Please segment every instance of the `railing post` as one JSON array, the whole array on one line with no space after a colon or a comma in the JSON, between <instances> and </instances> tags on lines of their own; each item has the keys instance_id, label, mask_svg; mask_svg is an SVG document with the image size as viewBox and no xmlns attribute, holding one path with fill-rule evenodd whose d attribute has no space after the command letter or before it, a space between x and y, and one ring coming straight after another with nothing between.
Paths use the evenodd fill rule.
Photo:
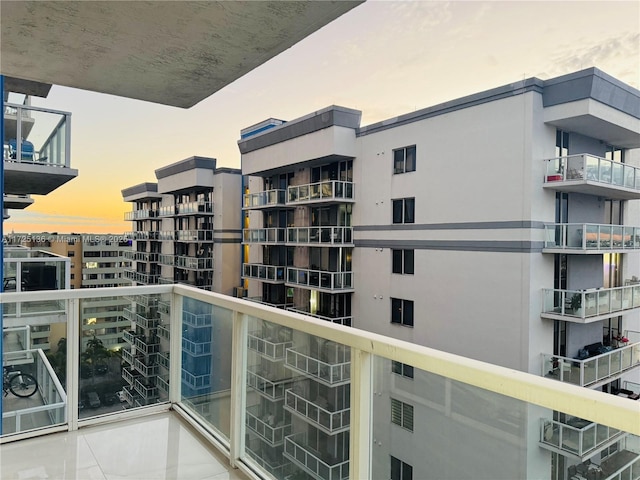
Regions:
<instances>
[{"instance_id":1,"label":"railing post","mask_svg":"<svg viewBox=\"0 0 640 480\"><path fill-rule=\"evenodd\" d=\"M371 478L372 413L373 371L373 355L352 347L351 354L351 384L350 417L351 421L350 436L350 472L349 477L355 479L362 479Z\"/></svg>"},{"instance_id":2,"label":"railing post","mask_svg":"<svg viewBox=\"0 0 640 480\"><path fill-rule=\"evenodd\" d=\"M79 299L66 299L67 323L67 338L66 347L67 351L66 362L67 411L68 431L74 431L78 429L79 380L81 339L80 330Z\"/></svg>"},{"instance_id":3,"label":"railing post","mask_svg":"<svg viewBox=\"0 0 640 480\"><path fill-rule=\"evenodd\" d=\"M181 375L182 357L181 353L182 349L182 324L183 296L172 292L171 294L170 313L170 322L169 326L170 332L169 377L169 400L171 404L178 403L181 401Z\"/></svg>"},{"instance_id":4,"label":"railing post","mask_svg":"<svg viewBox=\"0 0 640 480\"><path fill-rule=\"evenodd\" d=\"M231 417L230 428L230 464L235 467L245 450L245 427L244 422L246 407L246 375L247 367L246 363L247 353L248 319L247 315L234 311L233 318L232 352L231 375L231 402L230 413Z\"/></svg>"}]
</instances>

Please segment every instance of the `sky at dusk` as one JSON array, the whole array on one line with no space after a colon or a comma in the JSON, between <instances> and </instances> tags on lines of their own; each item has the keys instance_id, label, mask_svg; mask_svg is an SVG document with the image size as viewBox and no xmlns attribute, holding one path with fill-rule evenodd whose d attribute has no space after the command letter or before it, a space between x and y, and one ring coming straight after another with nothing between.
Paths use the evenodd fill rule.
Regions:
<instances>
[{"instance_id":1,"label":"sky at dusk","mask_svg":"<svg viewBox=\"0 0 640 480\"><path fill-rule=\"evenodd\" d=\"M72 112L71 166L79 170L79 176L47 196L34 196L36 202L24 211L11 211L11 218L3 224L5 232L47 232L121 233L132 229L122 218L132 205L122 202L121 189L147 181L156 181L153 170L195 155L217 158L217 166L240 168L240 155L237 144L241 129L270 117L291 120L332 104L362 110L362 126L467 95L534 76L545 79L594 66L636 88L640 88L640 2L460 2L366 2L189 110L55 86L47 99L35 99L32 104Z\"/></svg>"}]
</instances>

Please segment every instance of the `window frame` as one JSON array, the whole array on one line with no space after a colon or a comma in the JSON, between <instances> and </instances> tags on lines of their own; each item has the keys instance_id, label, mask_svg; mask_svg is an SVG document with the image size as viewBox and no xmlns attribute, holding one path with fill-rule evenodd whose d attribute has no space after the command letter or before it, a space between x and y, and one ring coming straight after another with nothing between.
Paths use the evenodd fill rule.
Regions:
<instances>
[{"instance_id":1,"label":"window frame","mask_svg":"<svg viewBox=\"0 0 640 480\"><path fill-rule=\"evenodd\" d=\"M414 328L414 301L410 300L391 297L391 323L407 327Z\"/></svg>"},{"instance_id":2,"label":"window frame","mask_svg":"<svg viewBox=\"0 0 640 480\"><path fill-rule=\"evenodd\" d=\"M392 153L393 157L393 174L395 175L413 172L416 172L416 164L417 148L415 144L409 146L393 149ZM409 156L411 152L413 156Z\"/></svg>"},{"instance_id":3,"label":"window frame","mask_svg":"<svg viewBox=\"0 0 640 480\"><path fill-rule=\"evenodd\" d=\"M414 432L414 407L410 404L392 397L390 398L391 414L391 423L411 432ZM394 416L394 410L396 411Z\"/></svg>"},{"instance_id":4,"label":"window frame","mask_svg":"<svg viewBox=\"0 0 640 480\"><path fill-rule=\"evenodd\" d=\"M391 249L392 261L392 274L414 275L415 271L415 249Z\"/></svg>"},{"instance_id":5,"label":"window frame","mask_svg":"<svg viewBox=\"0 0 640 480\"><path fill-rule=\"evenodd\" d=\"M404 198L392 199L392 224L415 224L415 197L406 197Z\"/></svg>"},{"instance_id":6,"label":"window frame","mask_svg":"<svg viewBox=\"0 0 640 480\"><path fill-rule=\"evenodd\" d=\"M392 360L392 373L409 379L414 379L414 367L410 365L400 362Z\"/></svg>"},{"instance_id":7,"label":"window frame","mask_svg":"<svg viewBox=\"0 0 640 480\"><path fill-rule=\"evenodd\" d=\"M397 458L390 454L390 480L413 480L413 474L412 476L413 467L409 464Z\"/></svg>"}]
</instances>

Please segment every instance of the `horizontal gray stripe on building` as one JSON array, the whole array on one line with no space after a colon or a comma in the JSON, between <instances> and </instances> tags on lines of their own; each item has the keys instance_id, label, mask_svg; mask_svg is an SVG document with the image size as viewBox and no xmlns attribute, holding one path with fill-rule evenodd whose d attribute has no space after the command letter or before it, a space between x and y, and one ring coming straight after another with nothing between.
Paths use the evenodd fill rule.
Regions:
<instances>
[{"instance_id":1,"label":"horizontal gray stripe on building","mask_svg":"<svg viewBox=\"0 0 640 480\"><path fill-rule=\"evenodd\" d=\"M120 190L124 198L125 197L134 195L148 192L153 193L157 193L158 189L157 188L157 183L146 182L141 184L140 184Z\"/></svg>"},{"instance_id":2,"label":"horizontal gray stripe on building","mask_svg":"<svg viewBox=\"0 0 640 480\"><path fill-rule=\"evenodd\" d=\"M466 222L444 223L422 224L402 224L380 225L361 225L353 227L354 231L388 231L409 230L413 231L426 230L440 230L495 229L544 229L545 222L533 221L491 221L487 222Z\"/></svg>"},{"instance_id":3,"label":"horizontal gray stripe on building","mask_svg":"<svg viewBox=\"0 0 640 480\"><path fill-rule=\"evenodd\" d=\"M235 243L239 244L242 242L242 238L214 238L213 243L225 244L226 243Z\"/></svg>"},{"instance_id":4,"label":"horizontal gray stripe on building","mask_svg":"<svg viewBox=\"0 0 640 480\"><path fill-rule=\"evenodd\" d=\"M167 178L166 177L198 168L215 170L216 166L216 159L207 157L194 156L155 170L155 174L157 179Z\"/></svg>"},{"instance_id":5,"label":"horizontal gray stripe on building","mask_svg":"<svg viewBox=\"0 0 640 480\"><path fill-rule=\"evenodd\" d=\"M238 234L242 234L242 229L215 229L213 230L214 234L219 233L225 233Z\"/></svg>"},{"instance_id":6,"label":"horizontal gray stripe on building","mask_svg":"<svg viewBox=\"0 0 640 480\"><path fill-rule=\"evenodd\" d=\"M431 250L470 251L495 252L532 253L541 252L544 244L543 242L522 241L484 241L462 240L392 240L363 239L354 241L355 247L360 248L383 248L406 249Z\"/></svg>"}]
</instances>

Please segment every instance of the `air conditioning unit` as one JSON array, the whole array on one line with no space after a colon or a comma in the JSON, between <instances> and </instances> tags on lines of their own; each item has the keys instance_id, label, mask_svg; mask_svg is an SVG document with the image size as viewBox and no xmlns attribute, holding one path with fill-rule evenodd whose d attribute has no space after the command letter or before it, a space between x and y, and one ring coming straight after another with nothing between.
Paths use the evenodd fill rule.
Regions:
<instances>
[{"instance_id":1,"label":"air conditioning unit","mask_svg":"<svg viewBox=\"0 0 640 480\"><path fill-rule=\"evenodd\" d=\"M239 287L234 287L233 294L233 296L238 298L242 298L246 297L247 293L245 288L241 286Z\"/></svg>"}]
</instances>

